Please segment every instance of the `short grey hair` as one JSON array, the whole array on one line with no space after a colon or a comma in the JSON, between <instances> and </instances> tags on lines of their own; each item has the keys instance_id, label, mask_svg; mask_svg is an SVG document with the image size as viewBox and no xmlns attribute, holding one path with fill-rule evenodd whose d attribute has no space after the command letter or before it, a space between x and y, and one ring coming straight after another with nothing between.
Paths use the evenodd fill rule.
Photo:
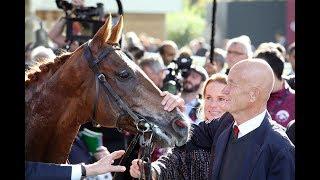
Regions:
<instances>
[{"instance_id":1,"label":"short grey hair","mask_svg":"<svg viewBox=\"0 0 320 180\"><path fill-rule=\"evenodd\" d=\"M142 68L146 66L150 67L155 73L159 73L160 72L164 69L165 69L165 68L157 58L153 57L148 57L150 58L146 58L142 59L139 63L139 66Z\"/></svg>"},{"instance_id":2,"label":"short grey hair","mask_svg":"<svg viewBox=\"0 0 320 180\"><path fill-rule=\"evenodd\" d=\"M228 49L230 45L235 44L233 43L238 43L244 46L247 54L248 58L251 58L253 55L252 46L250 38L246 35L241 35L241 36L233 38L228 41L226 45L226 49Z\"/></svg>"}]
</instances>

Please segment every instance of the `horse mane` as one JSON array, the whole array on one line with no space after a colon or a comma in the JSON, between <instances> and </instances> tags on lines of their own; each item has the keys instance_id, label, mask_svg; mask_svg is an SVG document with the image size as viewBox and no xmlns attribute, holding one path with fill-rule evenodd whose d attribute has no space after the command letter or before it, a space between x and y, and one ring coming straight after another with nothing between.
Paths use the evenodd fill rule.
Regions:
<instances>
[{"instance_id":1,"label":"horse mane","mask_svg":"<svg viewBox=\"0 0 320 180\"><path fill-rule=\"evenodd\" d=\"M40 79L46 75L50 72L51 72L50 78L68 59L69 59L72 53L68 52L65 52L53 59L43 58L32 65L31 65L27 71L25 71L25 87L29 87L31 85L36 83Z\"/></svg>"}]
</instances>

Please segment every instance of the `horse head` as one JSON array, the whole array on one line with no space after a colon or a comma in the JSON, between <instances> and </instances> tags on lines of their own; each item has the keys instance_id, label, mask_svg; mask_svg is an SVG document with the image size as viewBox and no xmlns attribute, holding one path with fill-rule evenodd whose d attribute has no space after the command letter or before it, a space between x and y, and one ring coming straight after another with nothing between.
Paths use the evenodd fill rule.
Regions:
<instances>
[{"instance_id":1,"label":"horse head","mask_svg":"<svg viewBox=\"0 0 320 180\"><path fill-rule=\"evenodd\" d=\"M146 123L151 126L155 136L155 140L158 145L164 147L176 145L181 146L187 141L189 126L184 115L177 109L171 112L165 111L161 103L163 97L159 96L161 91L134 62L127 57L120 49L117 45L121 37L123 25L123 17L120 15L120 19L114 27L112 27L111 20L111 15L97 32L90 42L83 45L76 50L71 57L74 56L87 63L86 78L82 84L91 87L88 93L88 97L91 108L92 119L101 125L107 127L116 127L134 132Z\"/></svg>"}]
</instances>

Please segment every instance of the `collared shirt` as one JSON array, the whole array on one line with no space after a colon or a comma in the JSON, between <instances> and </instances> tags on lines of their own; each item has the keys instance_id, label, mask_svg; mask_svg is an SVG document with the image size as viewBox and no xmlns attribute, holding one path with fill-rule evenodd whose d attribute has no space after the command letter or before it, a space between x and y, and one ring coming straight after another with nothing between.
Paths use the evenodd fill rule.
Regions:
<instances>
[{"instance_id":1,"label":"collared shirt","mask_svg":"<svg viewBox=\"0 0 320 180\"><path fill-rule=\"evenodd\" d=\"M254 130L260 126L266 114L267 110L264 110L264 111L251 119L245 122L240 125L237 125L236 121L235 122L233 126L236 125L238 126L239 129L238 138L240 138L245 135Z\"/></svg>"},{"instance_id":2,"label":"collared shirt","mask_svg":"<svg viewBox=\"0 0 320 180\"><path fill-rule=\"evenodd\" d=\"M81 179L82 173L81 169L81 165L72 165L72 171L71 180L77 180Z\"/></svg>"}]
</instances>

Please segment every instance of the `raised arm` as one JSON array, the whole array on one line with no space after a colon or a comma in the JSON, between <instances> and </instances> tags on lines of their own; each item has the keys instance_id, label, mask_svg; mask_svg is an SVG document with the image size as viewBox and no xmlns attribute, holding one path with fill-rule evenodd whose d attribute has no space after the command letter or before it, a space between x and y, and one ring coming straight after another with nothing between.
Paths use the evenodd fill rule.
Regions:
<instances>
[{"instance_id":1,"label":"raised arm","mask_svg":"<svg viewBox=\"0 0 320 180\"><path fill-rule=\"evenodd\" d=\"M64 35L62 35L63 30L66 23L66 19L62 17L54 24L54 26L49 30L48 35L48 37L55 43L60 47L64 47L67 43L65 42L66 38Z\"/></svg>"}]
</instances>

